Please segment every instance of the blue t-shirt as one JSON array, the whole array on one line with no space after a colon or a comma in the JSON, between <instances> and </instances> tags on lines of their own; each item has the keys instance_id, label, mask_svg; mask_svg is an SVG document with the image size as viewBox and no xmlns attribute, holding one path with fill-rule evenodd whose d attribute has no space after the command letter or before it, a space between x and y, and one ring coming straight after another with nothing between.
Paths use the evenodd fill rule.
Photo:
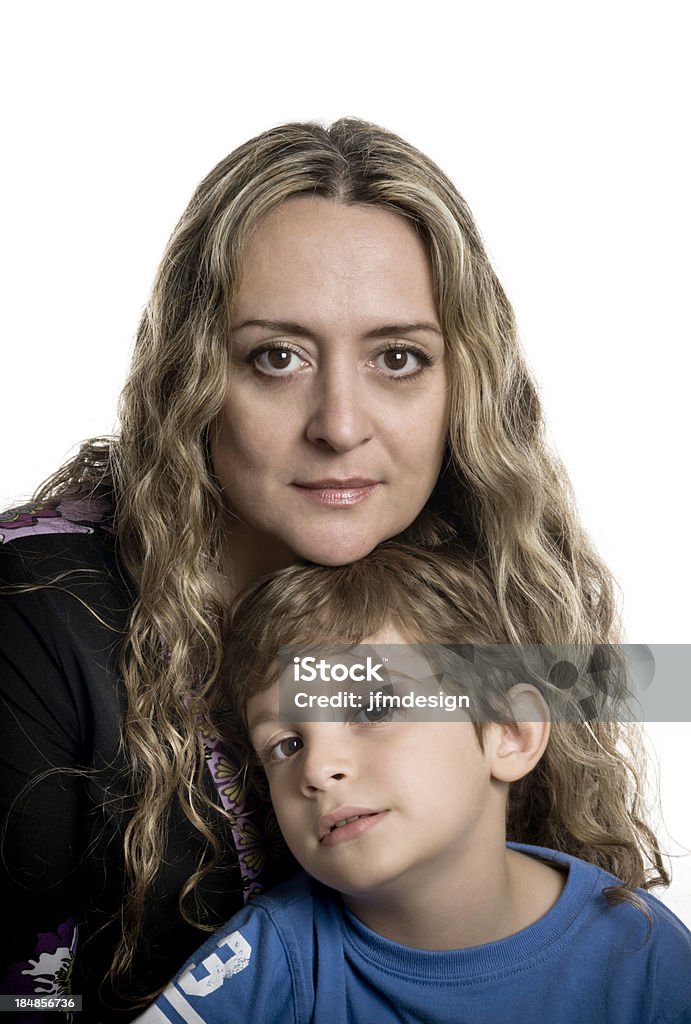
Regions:
<instances>
[{"instance_id":1,"label":"blue t-shirt","mask_svg":"<svg viewBox=\"0 0 691 1024\"><path fill-rule=\"evenodd\" d=\"M650 910L651 920L630 904L608 905L601 890L618 882L613 876L577 858L541 848L510 844L514 849L555 863L569 871L565 886L555 906L537 922L513 936L481 946L448 951L426 951L400 945L373 933L344 908L338 895L303 874L246 907L202 947L173 983L139 1019L140 1024L367 1024L393 1022L404 1024L521 1024L689 1024L691 1020L691 934L669 910L649 894L638 892Z\"/></svg>"}]
</instances>

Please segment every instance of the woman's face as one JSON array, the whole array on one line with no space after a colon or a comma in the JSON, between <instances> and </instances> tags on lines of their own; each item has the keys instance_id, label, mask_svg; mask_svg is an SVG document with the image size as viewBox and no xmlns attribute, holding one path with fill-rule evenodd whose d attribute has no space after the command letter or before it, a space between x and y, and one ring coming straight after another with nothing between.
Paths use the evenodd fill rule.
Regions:
<instances>
[{"instance_id":1,"label":"woman's face","mask_svg":"<svg viewBox=\"0 0 691 1024\"><path fill-rule=\"evenodd\" d=\"M402 217L383 208L341 204L324 198L290 199L266 216L248 242L238 294L232 311L230 367L226 400L212 430L212 456L216 473L234 515L229 524L228 554L231 564L245 566L250 576L303 559L332 566L354 561L409 525L424 506L439 475L447 435L448 378L428 256L413 227Z\"/></svg>"}]
</instances>

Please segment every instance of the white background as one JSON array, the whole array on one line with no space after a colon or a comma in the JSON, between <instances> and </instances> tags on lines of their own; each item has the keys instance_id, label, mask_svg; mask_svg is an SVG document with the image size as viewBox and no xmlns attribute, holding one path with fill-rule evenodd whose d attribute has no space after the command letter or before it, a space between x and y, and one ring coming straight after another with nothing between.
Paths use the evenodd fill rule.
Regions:
<instances>
[{"instance_id":1,"label":"white background","mask_svg":"<svg viewBox=\"0 0 691 1024\"><path fill-rule=\"evenodd\" d=\"M233 2L36 2L5 8L1 59L4 157L0 167L3 219L0 278L3 298L0 506L25 498L83 437L112 431L132 338L163 246L197 182L216 161L245 139L281 121L359 115L398 132L432 156L453 178L470 203L515 308L529 361L538 378L554 444L571 474L584 523L621 584L629 641L640 643L688 643L688 302L689 262L688 41L682 3L522 3L429 1L411 8L399 2L244 4ZM691 827L685 805L691 725L649 727L661 764L664 815L678 852L691 845ZM691 925L691 857L675 862L675 885L665 899Z\"/></svg>"}]
</instances>

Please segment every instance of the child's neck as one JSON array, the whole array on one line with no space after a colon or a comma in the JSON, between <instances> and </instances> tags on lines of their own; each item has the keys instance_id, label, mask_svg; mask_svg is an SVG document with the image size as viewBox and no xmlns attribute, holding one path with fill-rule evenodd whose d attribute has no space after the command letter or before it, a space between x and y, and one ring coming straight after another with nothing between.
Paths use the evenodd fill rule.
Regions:
<instances>
[{"instance_id":1,"label":"child's neck","mask_svg":"<svg viewBox=\"0 0 691 1024\"><path fill-rule=\"evenodd\" d=\"M486 848L476 851L475 857L465 857L462 869L428 878L421 872L420 885L412 885L409 877L399 891L395 885L388 887L386 893L368 893L343 897L347 906L363 924L384 937L403 945L428 950L460 949L500 940L521 931L545 915L558 899L564 884L562 872L536 859L508 849L502 844L490 853Z\"/></svg>"}]
</instances>

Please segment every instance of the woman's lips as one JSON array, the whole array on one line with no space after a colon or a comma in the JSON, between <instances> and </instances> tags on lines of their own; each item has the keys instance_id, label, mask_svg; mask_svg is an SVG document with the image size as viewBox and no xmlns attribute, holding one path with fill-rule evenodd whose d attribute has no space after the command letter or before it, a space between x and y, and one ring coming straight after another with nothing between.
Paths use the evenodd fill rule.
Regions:
<instances>
[{"instance_id":1,"label":"woman's lips","mask_svg":"<svg viewBox=\"0 0 691 1024\"><path fill-rule=\"evenodd\" d=\"M319 841L322 846L331 846L357 837L370 829L383 819L386 811L363 810L354 808L347 808L336 812L340 817L332 814L320 819L318 823Z\"/></svg>"},{"instance_id":2,"label":"woman's lips","mask_svg":"<svg viewBox=\"0 0 691 1024\"><path fill-rule=\"evenodd\" d=\"M349 507L357 504L369 497L381 485L381 481L363 478L336 479L330 478L322 480L294 482L292 485L309 500L317 504L332 507Z\"/></svg>"}]
</instances>

